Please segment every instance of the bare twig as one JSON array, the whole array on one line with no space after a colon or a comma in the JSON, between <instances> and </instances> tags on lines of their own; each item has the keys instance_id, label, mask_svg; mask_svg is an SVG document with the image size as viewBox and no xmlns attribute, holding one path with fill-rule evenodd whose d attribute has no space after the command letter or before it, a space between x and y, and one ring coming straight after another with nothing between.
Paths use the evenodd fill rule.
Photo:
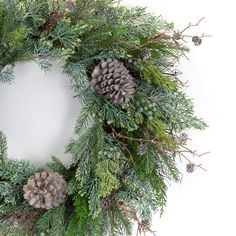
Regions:
<instances>
[{"instance_id":1,"label":"bare twig","mask_svg":"<svg viewBox=\"0 0 236 236\"><path fill-rule=\"evenodd\" d=\"M179 145L185 150L180 151L181 153L186 152L187 152L194 156L201 157L205 155L210 153L211 152L206 152L201 154L197 153L197 150L192 150L186 146L182 144Z\"/></svg>"},{"instance_id":2,"label":"bare twig","mask_svg":"<svg viewBox=\"0 0 236 236\"><path fill-rule=\"evenodd\" d=\"M196 24L192 24L191 21L188 26L183 29L180 33L180 35L183 35L184 32L192 27L198 26L205 18L206 17L202 17Z\"/></svg>"}]
</instances>

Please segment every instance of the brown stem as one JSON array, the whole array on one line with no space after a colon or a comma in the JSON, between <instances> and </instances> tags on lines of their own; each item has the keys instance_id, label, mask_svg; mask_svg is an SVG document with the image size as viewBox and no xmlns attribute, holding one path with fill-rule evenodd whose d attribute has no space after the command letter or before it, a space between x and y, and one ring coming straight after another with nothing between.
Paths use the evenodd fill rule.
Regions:
<instances>
[{"instance_id":1,"label":"brown stem","mask_svg":"<svg viewBox=\"0 0 236 236\"><path fill-rule=\"evenodd\" d=\"M132 154L128 148L127 148L125 144L116 138L116 133L113 127L111 127L112 129L112 135L115 141L116 141L120 144L121 144L122 147L128 152L130 159L134 166L136 166L136 164L133 158Z\"/></svg>"},{"instance_id":2,"label":"brown stem","mask_svg":"<svg viewBox=\"0 0 236 236\"><path fill-rule=\"evenodd\" d=\"M211 152L207 152L200 154L197 153L197 150L192 150L184 145L182 144L179 145L183 148L185 149L179 152L183 152L181 153L186 152L187 152L194 156L201 157L204 155L208 154Z\"/></svg>"},{"instance_id":3,"label":"brown stem","mask_svg":"<svg viewBox=\"0 0 236 236\"><path fill-rule=\"evenodd\" d=\"M114 128L112 126L112 131L114 135L120 138L129 139L127 140L142 142L140 143L145 142L149 142L154 144L158 141L155 141L155 139L147 139L137 138L126 136L116 132Z\"/></svg>"},{"instance_id":4,"label":"brown stem","mask_svg":"<svg viewBox=\"0 0 236 236\"><path fill-rule=\"evenodd\" d=\"M180 33L182 35L186 30L191 28L192 27L198 26L202 20L203 21L205 18L206 17L202 17L196 24L192 24L191 21L188 26L183 29Z\"/></svg>"}]
</instances>

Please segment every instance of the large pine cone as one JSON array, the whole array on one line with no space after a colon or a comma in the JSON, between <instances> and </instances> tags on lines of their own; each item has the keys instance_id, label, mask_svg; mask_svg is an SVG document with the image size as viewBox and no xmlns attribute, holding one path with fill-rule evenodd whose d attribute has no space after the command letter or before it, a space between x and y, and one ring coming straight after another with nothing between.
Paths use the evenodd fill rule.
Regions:
<instances>
[{"instance_id":1,"label":"large pine cone","mask_svg":"<svg viewBox=\"0 0 236 236\"><path fill-rule=\"evenodd\" d=\"M103 95L107 99L112 101L113 103L120 104L128 103L133 97L135 90L135 85L134 78L130 75L129 70L125 67L123 63L117 60L108 59L106 60L102 60L94 69L92 74L92 78L91 85L93 89Z\"/></svg>"},{"instance_id":2,"label":"large pine cone","mask_svg":"<svg viewBox=\"0 0 236 236\"><path fill-rule=\"evenodd\" d=\"M28 201L29 205L34 206L32 207L36 208L50 209L58 206L65 201L66 193L66 189L67 185L65 180L64 180L62 176L57 173L53 173L44 172L40 173L36 173L34 176L29 177L28 182L27 184L23 186L24 194L24 198Z\"/></svg>"}]
</instances>

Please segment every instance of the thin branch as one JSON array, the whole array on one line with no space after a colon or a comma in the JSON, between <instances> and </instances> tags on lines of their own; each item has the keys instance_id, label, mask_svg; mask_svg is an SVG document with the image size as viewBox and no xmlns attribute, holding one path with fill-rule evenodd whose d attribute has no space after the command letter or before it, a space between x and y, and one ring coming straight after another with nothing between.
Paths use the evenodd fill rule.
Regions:
<instances>
[{"instance_id":1,"label":"thin branch","mask_svg":"<svg viewBox=\"0 0 236 236\"><path fill-rule=\"evenodd\" d=\"M187 152L194 156L201 157L205 155L210 153L211 152L207 152L200 154L197 153L197 150L192 150L184 145L182 144L178 144L185 150L179 151L183 153L183 152Z\"/></svg>"},{"instance_id":2,"label":"thin branch","mask_svg":"<svg viewBox=\"0 0 236 236\"><path fill-rule=\"evenodd\" d=\"M205 171L207 172L207 170L201 166L203 165L201 164L195 166L199 168L200 168Z\"/></svg>"},{"instance_id":3,"label":"thin branch","mask_svg":"<svg viewBox=\"0 0 236 236\"><path fill-rule=\"evenodd\" d=\"M191 21L188 26L183 29L180 33L181 36L186 30L191 28L192 27L198 26L205 18L206 17L202 17L196 24L192 24Z\"/></svg>"},{"instance_id":4,"label":"thin branch","mask_svg":"<svg viewBox=\"0 0 236 236\"><path fill-rule=\"evenodd\" d=\"M127 148L125 144L116 138L116 132L115 132L113 127L111 127L112 129L112 133L114 140L118 142L120 145L121 143L121 145L128 153L132 163L133 163L134 166L136 166L136 162L135 164L132 154L128 148Z\"/></svg>"},{"instance_id":5,"label":"thin branch","mask_svg":"<svg viewBox=\"0 0 236 236\"><path fill-rule=\"evenodd\" d=\"M142 143L143 142L149 142L154 144L158 141L155 141L155 139L147 139L137 138L126 136L116 132L114 128L112 126L112 130L115 135L115 136L126 139L133 141L137 141Z\"/></svg>"}]
</instances>

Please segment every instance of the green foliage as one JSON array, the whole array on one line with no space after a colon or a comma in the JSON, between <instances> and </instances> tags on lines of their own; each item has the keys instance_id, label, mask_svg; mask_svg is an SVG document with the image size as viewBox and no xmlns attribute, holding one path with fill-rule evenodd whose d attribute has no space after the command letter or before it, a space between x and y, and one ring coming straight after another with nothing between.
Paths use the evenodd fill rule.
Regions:
<instances>
[{"instance_id":1,"label":"green foliage","mask_svg":"<svg viewBox=\"0 0 236 236\"><path fill-rule=\"evenodd\" d=\"M127 112L129 114L130 107L128 106L121 107L120 105L114 104L111 102L106 100L99 95L92 92L93 91L88 91L86 90L83 94L84 105L81 111L81 115L78 120L76 124L76 133L79 133L83 128L87 126L89 120L92 118L102 123L105 122L110 125L113 125L118 128L122 128L126 129L130 131L137 129L139 127L135 124L134 117L130 116L127 116Z\"/></svg>"},{"instance_id":2,"label":"green foliage","mask_svg":"<svg viewBox=\"0 0 236 236\"><path fill-rule=\"evenodd\" d=\"M43 233L47 234L51 236L64 236L65 234L64 221L65 207L64 205L60 205L59 207L49 210L44 214L40 217L36 224L36 229L38 233Z\"/></svg>"},{"instance_id":3,"label":"green foliage","mask_svg":"<svg viewBox=\"0 0 236 236\"><path fill-rule=\"evenodd\" d=\"M96 174L100 180L100 190L99 194L101 197L105 197L110 195L113 189L118 189L119 185L119 182L115 175L119 173L119 165L113 161L111 160L103 160L96 165L96 169L95 170Z\"/></svg>"},{"instance_id":4,"label":"green foliage","mask_svg":"<svg viewBox=\"0 0 236 236\"><path fill-rule=\"evenodd\" d=\"M27 229L32 230L34 229L35 220L35 216L37 216L35 209L32 209L27 203L23 202L16 205L1 206L0 211L0 235L7 235L5 236L12 235L12 236L19 235L23 236L27 233Z\"/></svg>"},{"instance_id":5,"label":"green foliage","mask_svg":"<svg viewBox=\"0 0 236 236\"><path fill-rule=\"evenodd\" d=\"M101 205L100 193L99 188L99 179L96 177L95 177L85 185L83 189L82 188L83 194L82 194L83 196L86 192L89 199L89 207L90 215L94 218L92 219L96 219L101 211L102 210Z\"/></svg>"},{"instance_id":6,"label":"green foliage","mask_svg":"<svg viewBox=\"0 0 236 236\"><path fill-rule=\"evenodd\" d=\"M0 82L6 83L10 83L14 78L13 73L13 68L11 67L6 66L6 67L1 68L0 66Z\"/></svg>"},{"instance_id":7,"label":"green foliage","mask_svg":"<svg viewBox=\"0 0 236 236\"><path fill-rule=\"evenodd\" d=\"M86 198L82 198L81 196L77 195L74 198L74 207L75 207L73 215L71 216L69 224L65 235L67 236L82 235L80 236L95 235L101 235L100 233L100 229L98 219L92 219L89 215L89 208L88 203Z\"/></svg>"},{"instance_id":8,"label":"green foliage","mask_svg":"<svg viewBox=\"0 0 236 236\"><path fill-rule=\"evenodd\" d=\"M132 223L127 215L126 215L120 210L118 206L114 204L107 210L103 212L101 222L102 220L102 230L104 233L104 235L120 236L121 235L132 235Z\"/></svg>"},{"instance_id":9,"label":"green foliage","mask_svg":"<svg viewBox=\"0 0 236 236\"><path fill-rule=\"evenodd\" d=\"M7 156L7 142L6 137L1 131L0 133L0 164Z\"/></svg>"},{"instance_id":10,"label":"green foliage","mask_svg":"<svg viewBox=\"0 0 236 236\"><path fill-rule=\"evenodd\" d=\"M156 66L149 62L144 62L146 63L138 64L136 66L141 73L141 77L150 84L155 84L159 87L157 88L165 89L176 90L177 88L177 84L173 81L172 81L170 77L168 77L162 72L160 68L156 67Z\"/></svg>"},{"instance_id":11,"label":"green foliage","mask_svg":"<svg viewBox=\"0 0 236 236\"><path fill-rule=\"evenodd\" d=\"M35 171L33 167L26 161L17 161L8 159L4 159L1 163L0 168L0 197L3 201L3 205L9 205L16 204L20 201L22 200L22 185L26 183L27 178L32 175Z\"/></svg>"},{"instance_id":12,"label":"green foliage","mask_svg":"<svg viewBox=\"0 0 236 236\"><path fill-rule=\"evenodd\" d=\"M63 176L68 176L68 171L61 161L57 158L57 157L53 156L51 157L51 161L46 164L45 171L52 172L57 172Z\"/></svg>"},{"instance_id":13,"label":"green foliage","mask_svg":"<svg viewBox=\"0 0 236 236\"><path fill-rule=\"evenodd\" d=\"M9 64L13 65L16 61L21 61L22 55L22 51L25 44L25 39L27 36L27 30L25 26L24 26L21 18L19 19L18 11L17 6L18 1L1 1L0 10L0 22L1 20L0 29L0 68L2 68L7 65ZM8 79L12 79L9 76ZM0 80L4 81L4 79Z\"/></svg>"},{"instance_id":14,"label":"green foliage","mask_svg":"<svg viewBox=\"0 0 236 236\"><path fill-rule=\"evenodd\" d=\"M157 113L159 118L163 123L167 125L168 129L172 131L181 132L187 129L193 128L202 130L206 128L207 124L200 118L197 117L194 113L194 107L193 100L188 98L186 94L180 90L174 91L170 90L165 90L148 85L143 82L139 84L139 91L141 92L139 96L144 96L157 104Z\"/></svg>"},{"instance_id":15,"label":"green foliage","mask_svg":"<svg viewBox=\"0 0 236 236\"><path fill-rule=\"evenodd\" d=\"M174 147L174 143L172 138L166 131L167 127L162 121L155 119L148 121L147 126L154 135L159 142L163 145L163 144Z\"/></svg>"},{"instance_id":16,"label":"green foliage","mask_svg":"<svg viewBox=\"0 0 236 236\"><path fill-rule=\"evenodd\" d=\"M65 73L71 77L71 82L75 91L77 92L81 92L81 90L83 90L88 83L86 72L86 67L81 63L76 63L68 62L64 65L63 72Z\"/></svg>"},{"instance_id":17,"label":"green foliage","mask_svg":"<svg viewBox=\"0 0 236 236\"><path fill-rule=\"evenodd\" d=\"M63 20L59 21L55 28L50 35L53 40L53 42L54 44L63 46L65 48L69 48L73 49L77 46L79 46L80 41L77 36L79 32L79 26L71 26L71 23L69 19L61 19Z\"/></svg>"},{"instance_id":18,"label":"green foliage","mask_svg":"<svg viewBox=\"0 0 236 236\"><path fill-rule=\"evenodd\" d=\"M180 173L177 167L176 168L175 157L173 154L168 154L161 152L163 153L158 153L158 151L154 150L154 155L155 155L157 159L158 169L159 173L162 173L166 175L171 179L174 181L179 182L180 180Z\"/></svg>"},{"instance_id":19,"label":"green foliage","mask_svg":"<svg viewBox=\"0 0 236 236\"><path fill-rule=\"evenodd\" d=\"M0 209L0 219L5 215L12 214L16 212L18 207L21 208L21 207L25 208L25 205L22 205L22 200L23 194L22 185L26 183L27 178L35 172L35 169L26 161L19 161L8 159L7 154L7 143L5 135L0 131L0 204L1 202Z\"/></svg>"},{"instance_id":20,"label":"green foliage","mask_svg":"<svg viewBox=\"0 0 236 236\"><path fill-rule=\"evenodd\" d=\"M137 172L141 179L145 181L147 185L147 189L151 187L151 191L153 193L149 194L155 199L155 206L154 210L158 207L161 213L162 213L166 204L166 195L167 187L164 179L160 172L158 172L158 164L159 164L158 160L156 156L152 151L155 148L151 145L148 145L148 150L147 154L137 159ZM146 195L150 190L148 191L147 192L145 188L144 194L145 194L146 198L148 198ZM164 174L168 174L165 171Z\"/></svg>"},{"instance_id":21,"label":"green foliage","mask_svg":"<svg viewBox=\"0 0 236 236\"><path fill-rule=\"evenodd\" d=\"M153 212L157 212L159 208L159 203L158 205L159 197L153 190L148 180L145 180L138 175L136 171L132 170L131 169L127 175L126 175L124 180L125 188L121 190L118 194L119 200L123 202L140 214L141 219L151 219L152 215Z\"/></svg>"},{"instance_id":22,"label":"green foliage","mask_svg":"<svg viewBox=\"0 0 236 236\"><path fill-rule=\"evenodd\" d=\"M177 91L173 93L162 93L162 92L156 95L156 99L159 103L159 107L165 119L165 122L168 121L168 125L174 130L178 132L180 132L187 129L193 128L202 130L206 128L207 126L205 122L194 114L194 108L193 101L187 97L184 93L180 91Z\"/></svg>"},{"instance_id":23,"label":"green foliage","mask_svg":"<svg viewBox=\"0 0 236 236\"><path fill-rule=\"evenodd\" d=\"M27 35L26 34L26 28L23 26L21 26L16 29L10 32L6 35L5 43L9 44L9 48L10 46L12 50L17 50L21 48L22 48L24 39L25 39Z\"/></svg>"},{"instance_id":24,"label":"green foliage","mask_svg":"<svg viewBox=\"0 0 236 236\"><path fill-rule=\"evenodd\" d=\"M77 195L76 197L75 195L74 201L75 211L78 222L77 224L78 230L78 232L83 232L87 231L85 230L89 214L89 211L87 199L80 197L82 196Z\"/></svg>"},{"instance_id":25,"label":"green foliage","mask_svg":"<svg viewBox=\"0 0 236 236\"><path fill-rule=\"evenodd\" d=\"M36 62L40 67L40 68L46 72L51 70L52 66L51 62L47 60L43 60L39 59L41 60L36 60Z\"/></svg>"},{"instance_id":26,"label":"green foliage","mask_svg":"<svg viewBox=\"0 0 236 236\"><path fill-rule=\"evenodd\" d=\"M123 108L118 105L115 105L108 101L107 101L100 107L100 111L98 111L98 119L104 122L105 120L109 125L113 125L117 128L121 128L126 129L129 131L131 131L137 129L137 126L132 118L132 117L127 116L127 110L125 109L121 109Z\"/></svg>"},{"instance_id":27,"label":"green foliage","mask_svg":"<svg viewBox=\"0 0 236 236\"><path fill-rule=\"evenodd\" d=\"M22 229L17 228L11 225L0 225L0 232L2 236L24 236L24 232L23 234Z\"/></svg>"},{"instance_id":28,"label":"green foliage","mask_svg":"<svg viewBox=\"0 0 236 236\"><path fill-rule=\"evenodd\" d=\"M93 166L96 166L98 160L97 155L98 151L103 147L104 141L104 132L101 126L101 124L97 123L92 127L85 132L78 140L71 141L67 147L67 152L71 153L75 163L77 164L76 177L76 183L77 189L81 195L86 195L89 199L89 206L91 215L97 216L100 211L100 197L99 190L100 186L99 179L95 175Z\"/></svg>"}]
</instances>

